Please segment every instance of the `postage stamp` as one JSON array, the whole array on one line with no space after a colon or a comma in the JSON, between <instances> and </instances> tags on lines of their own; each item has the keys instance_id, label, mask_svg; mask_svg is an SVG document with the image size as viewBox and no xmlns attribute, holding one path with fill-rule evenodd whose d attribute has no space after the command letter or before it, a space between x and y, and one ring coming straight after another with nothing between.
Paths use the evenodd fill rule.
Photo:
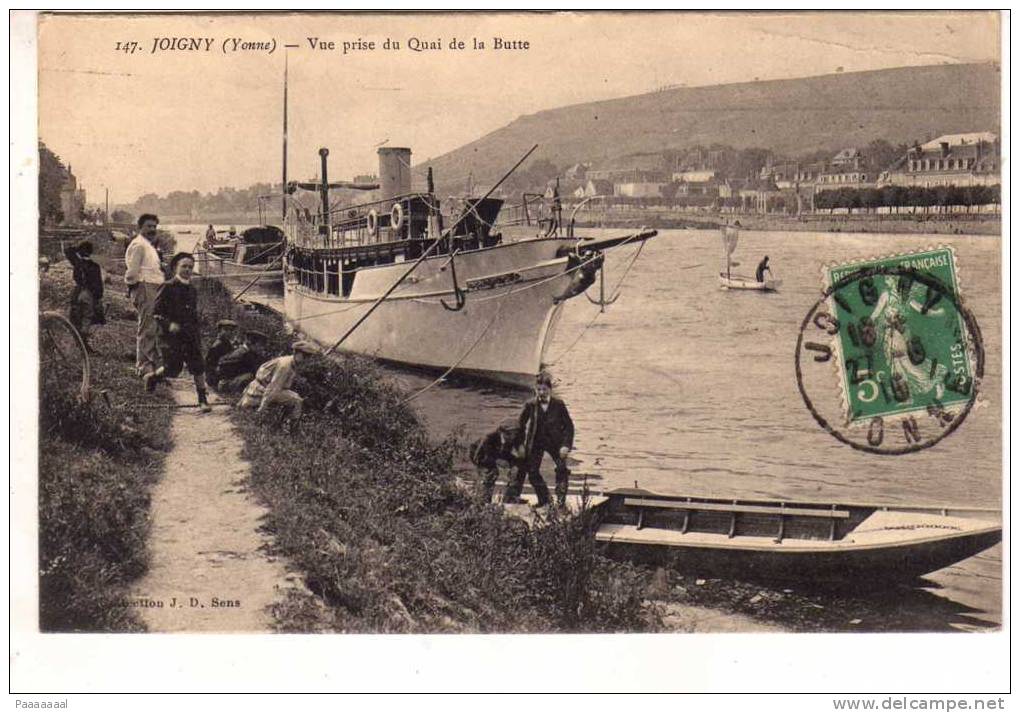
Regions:
<instances>
[{"instance_id":1,"label":"postage stamp","mask_svg":"<svg viewBox=\"0 0 1020 713\"><path fill-rule=\"evenodd\" d=\"M980 331L961 299L955 252L949 246L823 267L824 295L806 317L798 339L797 360L798 385L808 407L819 423L836 437L864 450L885 453L910 452L933 445L958 427L974 404L983 370L983 353ZM801 357L802 351L811 353L813 362L832 364L838 401L807 394ZM897 434L898 443L887 441L887 430ZM829 408L823 416L818 404L828 401Z\"/></svg>"},{"instance_id":2,"label":"postage stamp","mask_svg":"<svg viewBox=\"0 0 1020 713\"><path fill-rule=\"evenodd\" d=\"M854 423L901 414L924 412L937 401L946 407L968 401L973 387L973 374L964 337L966 326L959 311L953 308L951 297L959 292L952 248L942 247L931 251L887 258L869 263L827 268L827 286L835 285L843 278L863 268L880 270L830 294L830 306L840 327L836 340L840 357L837 364L849 422ZM909 273L884 274L899 267L923 272L938 282L926 284Z\"/></svg>"}]
</instances>

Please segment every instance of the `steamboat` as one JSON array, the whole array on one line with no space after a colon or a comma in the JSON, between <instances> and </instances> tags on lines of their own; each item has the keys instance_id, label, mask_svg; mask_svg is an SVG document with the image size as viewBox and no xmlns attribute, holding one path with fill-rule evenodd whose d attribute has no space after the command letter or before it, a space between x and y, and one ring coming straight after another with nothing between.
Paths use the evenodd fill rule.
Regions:
<instances>
[{"instance_id":1,"label":"steamboat","mask_svg":"<svg viewBox=\"0 0 1020 713\"><path fill-rule=\"evenodd\" d=\"M561 229L558 216L545 225L541 235L510 241L492 229L504 202L491 196L499 182L483 197L458 200L458 207L444 209L436 195L430 168L425 191L411 191L410 148L380 147L378 185L329 184L326 149L320 149L321 173L317 210L301 202L298 190L309 185L285 182L284 313L291 326L331 350L338 348L393 363L468 375L515 386L530 387L541 366L565 301L581 294L601 275L605 252L628 244L636 246L656 235L656 231L638 231L610 238L592 239L575 236L571 225ZM372 201L341 207L330 206L330 189L336 186L377 191Z\"/></svg>"}]
</instances>

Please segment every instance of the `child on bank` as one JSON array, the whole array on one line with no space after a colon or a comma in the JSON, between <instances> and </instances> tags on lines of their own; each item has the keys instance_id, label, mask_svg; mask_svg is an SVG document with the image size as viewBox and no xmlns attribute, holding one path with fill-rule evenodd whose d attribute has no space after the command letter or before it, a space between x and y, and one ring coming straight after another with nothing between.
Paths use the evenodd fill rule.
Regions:
<instances>
[{"instance_id":1,"label":"child on bank","mask_svg":"<svg viewBox=\"0 0 1020 713\"><path fill-rule=\"evenodd\" d=\"M143 378L146 390L152 392L160 380L179 376L185 363L194 379L200 409L204 412L212 411L208 403L197 306L197 292L191 284L195 258L189 253L183 252L175 255L170 262L172 278L161 285L156 295L154 313L161 332L161 350L163 366Z\"/></svg>"}]
</instances>

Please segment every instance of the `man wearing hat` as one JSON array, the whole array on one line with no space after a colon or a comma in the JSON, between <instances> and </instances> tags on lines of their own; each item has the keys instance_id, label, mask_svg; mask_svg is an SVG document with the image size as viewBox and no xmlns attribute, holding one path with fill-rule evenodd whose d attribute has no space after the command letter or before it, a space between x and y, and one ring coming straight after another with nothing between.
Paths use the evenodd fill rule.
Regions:
<instances>
[{"instance_id":1,"label":"man wearing hat","mask_svg":"<svg viewBox=\"0 0 1020 713\"><path fill-rule=\"evenodd\" d=\"M237 323L229 319L220 319L216 325L216 338L206 354L205 360L208 384L215 390L221 378L218 372L219 363L222 358L237 348Z\"/></svg>"},{"instance_id":2,"label":"man wearing hat","mask_svg":"<svg viewBox=\"0 0 1020 713\"><path fill-rule=\"evenodd\" d=\"M292 423L297 421L301 415L303 399L291 389L299 367L308 357L320 354L319 348L309 341L298 341L293 346L293 354L270 359L259 367L254 379L246 388L239 403L242 408L256 408L259 413L264 413L271 405L279 405L285 410L287 418L291 419Z\"/></svg>"},{"instance_id":3,"label":"man wearing hat","mask_svg":"<svg viewBox=\"0 0 1020 713\"><path fill-rule=\"evenodd\" d=\"M241 393L254 378L259 366L266 361L266 353L265 346L267 339L266 335L255 330L249 330L235 342L235 348L219 360L217 373L218 381L217 390L222 393Z\"/></svg>"},{"instance_id":4,"label":"man wearing hat","mask_svg":"<svg viewBox=\"0 0 1020 713\"><path fill-rule=\"evenodd\" d=\"M572 448L574 435L574 425L564 402L552 396L552 377L544 372L538 375L535 388L536 398L526 403L518 420L518 438L513 445L522 447L523 464L506 493L507 498L518 498L522 490L525 473L535 491L539 507L549 504L550 500L548 488L539 470L544 456L547 452L554 460L556 482L555 489L558 507L565 505L569 474L565 459Z\"/></svg>"},{"instance_id":5,"label":"man wearing hat","mask_svg":"<svg viewBox=\"0 0 1020 713\"><path fill-rule=\"evenodd\" d=\"M71 245L65 248L64 255L72 266L75 286L70 299L69 319L81 335L87 349L93 351L89 341L91 326L95 324L106 324L102 304L104 290L102 270L99 264L92 259L93 247L91 241L85 240L80 243Z\"/></svg>"},{"instance_id":6,"label":"man wearing hat","mask_svg":"<svg viewBox=\"0 0 1020 713\"><path fill-rule=\"evenodd\" d=\"M480 481L479 498L486 504L491 502L495 483L499 473L499 461L504 461L509 465L508 481L513 481L515 476L514 469L522 466L513 451L513 444L518 438L518 428L517 419L512 418L502 421L497 429L487 434L470 445L469 456L472 463L476 465ZM512 499L504 498L504 502L523 502L519 497Z\"/></svg>"}]
</instances>

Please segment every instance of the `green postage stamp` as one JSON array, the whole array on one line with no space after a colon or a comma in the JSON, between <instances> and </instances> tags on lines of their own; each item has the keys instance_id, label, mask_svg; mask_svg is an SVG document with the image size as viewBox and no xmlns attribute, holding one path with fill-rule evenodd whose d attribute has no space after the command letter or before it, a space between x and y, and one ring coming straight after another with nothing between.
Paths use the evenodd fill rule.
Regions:
<instances>
[{"instance_id":1,"label":"green postage stamp","mask_svg":"<svg viewBox=\"0 0 1020 713\"><path fill-rule=\"evenodd\" d=\"M824 268L832 320L828 332L835 338L838 369L848 424L854 425L880 418L949 409L972 399L975 383L968 345L968 329L959 300L959 287L954 250L947 247Z\"/></svg>"}]
</instances>

